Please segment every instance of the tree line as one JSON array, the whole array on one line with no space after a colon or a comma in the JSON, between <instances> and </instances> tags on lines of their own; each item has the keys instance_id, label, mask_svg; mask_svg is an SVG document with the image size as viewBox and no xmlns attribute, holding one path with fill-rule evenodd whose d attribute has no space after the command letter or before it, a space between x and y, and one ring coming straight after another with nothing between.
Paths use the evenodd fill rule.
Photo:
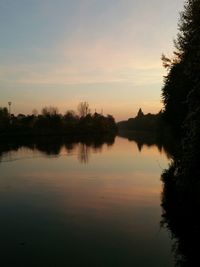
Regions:
<instances>
[{"instance_id":1,"label":"tree line","mask_svg":"<svg viewBox=\"0 0 200 267\"><path fill-rule=\"evenodd\" d=\"M144 114L141 108L140 108L135 118L129 118L128 120L119 122L117 123L119 130L124 131L122 130L135 131L154 132L158 132L163 127L162 118L162 114L161 110L158 114L154 114L148 113L149 114Z\"/></svg>"},{"instance_id":2,"label":"tree line","mask_svg":"<svg viewBox=\"0 0 200 267\"><path fill-rule=\"evenodd\" d=\"M181 14L179 24L179 31L176 40L174 41L175 45L175 50L172 58L168 58L163 55L163 64L168 70L162 91L162 95L164 106L164 114L163 112L164 119L170 123L174 130L181 139L181 144L180 148L181 150L179 159L177 160L178 168L178 175L185 176L195 172L196 173L192 178L197 178L200 174L199 166L200 160L200 0L189 0L185 2L184 10Z\"/></svg>"},{"instance_id":3,"label":"tree line","mask_svg":"<svg viewBox=\"0 0 200 267\"><path fill-rule=\"evenodd\" d=\"M180 15L177 38L174 42L175 48L173 56L169 58L164 55L162 57L164 66L168 71L164 81L164 85L162 91L162 97L164 105L164 110L163 117L171 126L180 141L179 149L179 153L174 156L173 161L169 169L163 173L162 178L164 183L162 199L163 215L162 223L171 231L174 238L174 251L176 258L176 266L197 266L199 261L200 219L199 213L200 207L200 128L200 0L189 0L185 2L183 11Z\"/></svg>"},{"instance_id":4,"label":"tree line","mask_svg":"<svg viewBox=\"0 0 200 267\"><path fill-rule=\"evenodd\" d=\"M0 133L2 136L17 135L38 135L61 134L74 134L78 135L85 134L99 134L111 132L115 133L117 129L116 123L114 117L110 115L105 116L96 112L92 114L90 110L88 102L82 102L78 104L77 113L75 111L69 110L63 115L59 112L58 108L52 106L43 108L40 114L37 114L36 110L30 115L19 114L16 116L13 114L9 114L7 107L0 108Z\"/></svg>"}]
</instances>

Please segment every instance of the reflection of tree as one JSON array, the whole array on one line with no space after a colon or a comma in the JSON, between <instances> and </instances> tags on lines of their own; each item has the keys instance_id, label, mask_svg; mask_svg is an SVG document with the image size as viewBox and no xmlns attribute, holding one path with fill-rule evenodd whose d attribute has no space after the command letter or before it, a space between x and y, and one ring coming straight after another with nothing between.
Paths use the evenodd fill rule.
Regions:
<instances>
[{"instance_id":1,"label":"reflection of tree","mask_svg":"<svg viewBox=\"0 0 200 267\"><path fill-rule=\"evenodd\" d=\"M36 149L42 152L43 152L48 155L59 155L62 145L62 143L57 140L55 140L51 141L47 142L49 141L44 142L46 143L42 142L37 142L36 145Z\"/></svg>"},{"instance_id":2,"label":"reflection of tree","mask_svg":"<svg viewBox=\"0 0 200 267\"><path fill-rule=\"evenodd\" d=\"M101 153L102 151L103 145L99 146L93 146L93 148L92 149L94 153ZM107 145L109 146L108 143Z\"/></svg>"},{"instance_id":3,"label":"reflection of tree","mask_svg":"<svg viewBox=\"0 0 200 267\"><path fill-rule=\"evenodd\" d=\"M48 137L16 139L14 140L7 140L4 142L0 142L0 160L4 155L4 154L10 151L16 151L22 147L28 148L32 150L37 150L48 156L52 156L59 155L63 147L66 149L67 153L71 153L75 150L78 144L79 150L79 156L78 157L81 163L88 163L89 159L89 151L91 147L93 151L100 153L102 149L103 144L107 144L107 146L114 145L115 135L102 135L100 136L91 137L85 136L78 136L74 137L70 136L66 137Z\"/></svg>"},{"instance_id":4,"label":"reflection of tree","mask_svg":"<svg viewBox=\"0 0 200 267\"><path fill-rule=\"evenodd\" d=\"M200 187L199 172L193 170L188 177L177 175L177 166L179 166L179 150L180 142L178 142L171 134L164 138L154 133L144 132L129 132L127 133L123 133L121 136L137 143L138 149L140 152L143 146L157 146L160 151L163 149L169 157L174 159L173 164L168 170L163 173L162 177L163 185L163 189L161 202L162 210L163 208L161 225L169 230L173 243L172 251L174 252L176 266L187 267L199 266L199 251L200 229L200 218L199 214L200 208Z\"/></svg>"},{"instance_id":5,"label":"reflection of tree","mask_svg":"<svg viewBox=\"0 0 200 267\"><path fill-rule=\"evenodd\" d=\"M79 145L78 158L79 162L82 163L87 164L89 162L90 150L89 146L85 145L87 144L80 143Z\"/></svg>"},{"instance_id":6,"label":"reflection of tree","mask_svg":"<svg viewBox=\"0 0 200 267\"><path fill-rule=\"evenodd\" d=\"M141 153L144 146L145 145L149 147L154 146L156 146L161 153L164 150L168 157L171 158L172 155L176 154L177 146L175 139L172 135L173 134L168 133L167 136L163 136L159 134L156 132L133 131L123 131L125 132L120 132L119 136L126 138L130 141L132 141L136 142L138 149L139 153L140 151Z\"/></svg>"},{"instance_id":7,"label":"reflection of tree","mask_svg":"<svg viewBox=\"0 0 200 267\"><path fill-rule=\"evenodd\" d=\"M141 152L143 147L143 143L139 142L137 142L138 151Z\"/></svg>"},{"instance_id":8,"label":"reflection of tree","mask_svg":"<svg viewBox=\"0 0 200 267\"><path fill-rule=\"evenodd\" d=\"M199 214L200 208L200 201L199 197L200 193L200 184L199 179L193 179L192 180L193 176L191 172L191 177L177 177L175 171L176 170L174 166L171 166L162 176L163 182L164 182L162 198L163 217L162 222L162 226L167 228L171 232L172 240L174 241L173 250L175 256L176 266L199 266L199 251L200 229L200 218Z\"/></svg>"},{"instance_id":9,"label":"reflection of tree","mask_svg":"<svg viewBox=\"0 0 200 267\"><path fill-rule=\"evenodd\" d=\"M75 143L69 142L65 142L65 144L64 144L66 149L69 154L72 153L75 148Z\"/></svg>"}]
</instances>

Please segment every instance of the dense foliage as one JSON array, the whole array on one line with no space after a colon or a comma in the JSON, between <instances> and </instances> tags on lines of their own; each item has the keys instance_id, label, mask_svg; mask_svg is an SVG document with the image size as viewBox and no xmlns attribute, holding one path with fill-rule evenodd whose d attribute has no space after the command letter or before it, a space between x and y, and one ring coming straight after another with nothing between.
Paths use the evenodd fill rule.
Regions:
<instances>
[{"instance_id":1,"label":"dense foliage","mask_svg":"<svg viewBox=\"0 0 200 267\"><path fill-rule=\"evenodd\" d=\"M95 112L94 114L81 110L81 115L77 115L74 111L68 111L63 115L59 113L57 108L51 107L46 107L42 109L42 113L38 115L34 114L30 115L18 114L17 116L9 115L7 108L0 108L0 136L27 135L47 135L51 134L55 135L60 135L70 134L74 135L89 134L100 134L110 132L117 132L117 127L114 118L110 115L104 116Z\"/></svg>"},{"instance_id":2,"label":"dense foliage","mask_svg":"<svg viewBox=\"0 0 200 267\"><path fill-rule=\"evenodd\" d=\"M120 130L140 131L148 131L153 132L151 131L157 132L161 127L162 122L161 117L162 119L162 114L160 111L158 114L154 114L148 113L149 114L144 114L140 108L137 115L135 118L130 118L126 121L122 121L117 124Z\"/></svg>"},{"instance_id":3,"label":"dense foliage","mask_svg":"<svg viewBox=\"0 0 200 267\"><path fill-rule=\"evenodd\" d=\"M169 59L163 56L163 63L169 69L168 74L165 79L165 83L162 94L164 105L164 117L172 126L176 131L179 136L181 141L180 152L175 156L170 168L163 173L162 178L164 183L162 200L163 214L163 219L162 223L172 232L172 236L175 240L174 246L174 250L176 257L176 262L177 266L197 266L199 261L199 244L200 233L199 229L200 217L198 214L200 207L200 121L200 0L187 0L184 6L184 10L181 14L179 26L179 32L175 44L176 49L173 59Z\"/></svg>"},{"instance_id":4,"label":"dense foliage","mask_svg":"<svg viewBox=\"0 0 200 267\"><path fill-rule=\"evenodd\" d=\"M169 70L168 74L165 78L165 84L162 93L164 105L164 117L177 131L181 130L181 134L183 139L182 145L181 162L179 173L185 174L189 174L190 172L195 170L199 175L199 168L198 168L200 156L200 0L190 0L185 3L184 10L181 14L179 25L179 32L175 44L176 52L175 50L173 59L168 59L163 56L163 63Z\"/></svg>"}]
</instances>

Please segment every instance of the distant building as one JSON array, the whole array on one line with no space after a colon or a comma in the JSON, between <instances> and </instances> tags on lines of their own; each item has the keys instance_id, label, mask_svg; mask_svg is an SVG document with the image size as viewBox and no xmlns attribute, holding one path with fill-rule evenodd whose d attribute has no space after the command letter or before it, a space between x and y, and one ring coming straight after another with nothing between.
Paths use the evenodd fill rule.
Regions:
<instances>
[{"instance_id":1,"label":"distant building","mask_svg":"<svg viewBox=\"0 0 200 267\"><path fill-rule=\"evenodd\" d=\"M137 117L143 117L144 115L144 114L141 108L140 108L137 114Z\"/></svg>"}]
</instances>

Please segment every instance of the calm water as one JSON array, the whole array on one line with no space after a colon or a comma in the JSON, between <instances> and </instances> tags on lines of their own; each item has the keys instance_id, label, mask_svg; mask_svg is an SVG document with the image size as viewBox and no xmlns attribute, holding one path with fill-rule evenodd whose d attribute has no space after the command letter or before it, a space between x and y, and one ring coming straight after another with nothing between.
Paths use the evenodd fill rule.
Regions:
<instances>
[{"instance_id":1,"label":"calm water","mask_svg":"<svg viewBox=\"0 0 200 267\"><path fill-rule=\"evenodd\" d=\"M6 267L25 266L44 267L67 266L108 267L151 266L156 267L173 266L173 258L171 250L172 243L168 232L160 227L161 215L162 211L160 205L162 186L160 179L162 169L168 166L169 160L164 151L155 145L149 147L144 145L138 149L138 143L117 136L114 143L100 144L86 144L80 143L54 144L53 148L48 146L24 146L11 149L1 153L0 172L0 211L1 217L0 224L1 266Z\"/></svg>"}]
</instances>

